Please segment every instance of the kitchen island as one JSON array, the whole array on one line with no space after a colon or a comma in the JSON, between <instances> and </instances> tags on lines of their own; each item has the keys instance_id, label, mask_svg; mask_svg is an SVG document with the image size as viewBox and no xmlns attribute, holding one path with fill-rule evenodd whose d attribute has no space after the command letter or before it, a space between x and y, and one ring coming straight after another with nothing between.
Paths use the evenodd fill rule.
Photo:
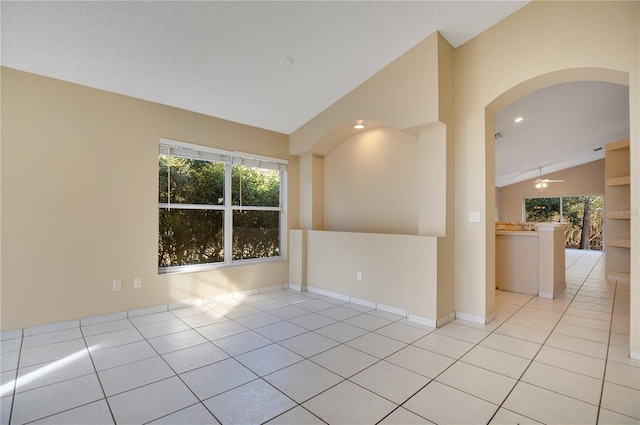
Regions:
<instances>
[{"instance_id":1,"label":"kitchen island","mask_svg":"<svg viewBox=\"0 0 640 425\"><path fill-rule=\"evenodd\" d=\"M496 275L496 288L508 291L537 295L542 298L554 298L565 289L566 284L565 279L564 225L557 223L496 223Z\"/></svg>"}]
</instances>

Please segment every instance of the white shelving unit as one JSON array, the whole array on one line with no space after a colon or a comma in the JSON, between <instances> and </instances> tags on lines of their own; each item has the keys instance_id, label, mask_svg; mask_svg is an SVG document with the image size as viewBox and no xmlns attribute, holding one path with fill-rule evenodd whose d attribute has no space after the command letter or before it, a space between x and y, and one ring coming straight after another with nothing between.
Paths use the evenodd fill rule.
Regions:
<instances>
[{"instance_id":1,"label":"white shelving unit","mask_svg":"<svg viewBox=\"0 0 640 425\"><path fill-rule=\"evenodd\" d=\"M607 278L610 280L629 281L630 265L630 160L629 139L608 143L605 147L605 242Z\"/></svg>"}]
</instances>

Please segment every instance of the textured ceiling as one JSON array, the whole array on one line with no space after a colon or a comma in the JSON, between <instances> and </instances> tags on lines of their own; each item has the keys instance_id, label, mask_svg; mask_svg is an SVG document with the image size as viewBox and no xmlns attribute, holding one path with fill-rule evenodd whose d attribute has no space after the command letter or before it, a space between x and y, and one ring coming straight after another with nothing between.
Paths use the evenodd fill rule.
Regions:
<instances>
[{"instance_id":1,"label":"textured ceiling","mask_svg":"<svg viewBox=\"0 0 640 425\"><path fill-rule=\"evenodd\" d=\"M627 86L612 83L583 81L556 85L536 91L515 101L496 114L495 131L503 136L495 139L496 167L496 186L500 187L603 158L605 149L594 151L608 143L629 137L629 94ZM515 117L525 117L521 123L514 123Z\"/></svg>"},{"instance_id":2,"label":"textured ceiling","mask_svg":"<svg viewBox=\"0 0 640 425\"><path fill-rule=\"evenodd\" d=\"M0 1L0 62L5 66L288 134L295 130L435 31L440 31L455 48L525 5L528 1L374 1L356 2L342 1L176 2L82 1L16 2ZM501 186L537 176L540 172L547 173L602 157L592 149L629 134L627 87L601 83L573 83L541 90L515 102L496 115L496 130L504 135L496 141L496 185ZM513 118L518 115L526 116L522 124L514 125Z\"/></svg>"},{"instance_id":3,"label":"textured ceiling","mask_svg":"<svg viewBox=\"0 0 640 425\"><path fill-rule=\"evenodd\" d=\"M32 2L1 1L1 62L4 66L152 101L288 134L295 130L438 29L452 45L458 46L525 5L527 1L419 1L415 2L395 1L340 2L317 1L254 2L234 1L174 2L66 1ZM292 65L281 65L281 58L292 58Z\"/></svg>"}]
</instances>

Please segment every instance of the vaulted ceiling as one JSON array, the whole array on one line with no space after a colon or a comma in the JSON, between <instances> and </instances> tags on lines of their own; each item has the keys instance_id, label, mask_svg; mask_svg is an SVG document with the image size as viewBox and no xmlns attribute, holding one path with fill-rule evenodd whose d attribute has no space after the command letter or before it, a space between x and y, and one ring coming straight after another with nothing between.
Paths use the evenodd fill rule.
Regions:
<instances>
[{"instance_id":1,"label":"vaulted ceiling","mask_svg":"<svg viewBox=\"0 0 640 425\"><path fill-rule=\"evenodd\" d=\"M526 1L265 1L250 2L240 1L79 1L21 2L1 1L1 65L177 107L262 128L289 134L438 29L453 46L459 46L525 5Z\"/></svg>"},{"instance_id":2,"label":"vaulted ceiling","mask_svg":"<svg viewBox=\"0 0 640 425\"><path fill-rule=\"evenodd\" d=\"M496 186L500 187L603 158L605 144L629 137L629 92L627 86L607 82L582 81L555 85L536 91L517 100L496 114L495 128L496 132L495 144L496 160ZM519 117L523 120L514 122Z\"/></svg>"},{"instance_id":3,"label":"vaulted ceiling","mask_svg":"<svg viewBox=\"0 0 640 425\"><path fill-rule=\"evenodd\" d=\"M117 1L41 2L1 1L1 65L288 134L295 130L435 31L440 31L454 47L461 45L525 5L528 1L283 1L121 2ZM516 101L496 116L496 130L504 136L496 140L496 182L499 186L532 177L542 166L544 171L598 156L592 150L628 131L628 92L621 86L600 84L576 83L549 88ZM514 126L513 119L520 115L525 117L522 123Z\"/></svg>"}]
</instances>

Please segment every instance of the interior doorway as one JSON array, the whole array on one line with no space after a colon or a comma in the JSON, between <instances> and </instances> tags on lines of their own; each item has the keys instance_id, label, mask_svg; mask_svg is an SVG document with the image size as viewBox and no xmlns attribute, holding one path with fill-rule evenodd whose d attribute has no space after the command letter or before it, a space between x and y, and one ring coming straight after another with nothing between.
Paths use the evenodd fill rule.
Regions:
<instances>
[{"instance_id":1,"label":"interior doorway","mask_svg":"<svg viewBox=\"0 0 640 425\"><path fill-rule=\"evenodd\" d=\"M495 186L495 200L489 195L490 201L495 201L495 214L497 221L538 221L534 218L526 219L525 199L536 199L540 197L557 197L556 206L557 222L567 221L566 246L571 249L586 244L593 251L604 253L602 247L605 236L597 229L602 227L604 197L598 195L604 193L604 171L601 180L602 188L573 188L574 183L584 183L584 178L569 179L563 170L583 164L595 164L604 157L603 147L607 142L629 138L628 94L628 75L615 71L603 76L587 68L557 71L532 78L505 91L485 107L487 153L493 157L493 163L487 159L487 176ZM514 207L504 212L503 193L506 186L527 185ZM599 96L611 89L616 92L618 99L609 104L625 107L627 112L611 108L602 111L603 102ZM543 117L554 126L529 132ZM534 105L539 109L527 108L526 99L531 96L535 100ZM593 88L599 95L586 99L587 88ZM600 119L612 122L618 123L612 127L597 124ZM584 227L590 228L586 243L582 233ZM562 111L560 107L564 98L568 102L564 105L573 108ZM579 150L583 153L579 159L569 157ZM581 129L582 133L571 133L570 128ZM589 223L585 226L585 206ZM596 174L590 173L588 178L593 179ZM553 94L556 89L566 90ZM614 131L613 127L618 128L622 133ZM554 97L544 97L544 92ZM586 204L586 194L591 194ZM494 257L494 267L499 258ZM521 217L517 210L523 211Z\"/></svg>"}]
</instances>

